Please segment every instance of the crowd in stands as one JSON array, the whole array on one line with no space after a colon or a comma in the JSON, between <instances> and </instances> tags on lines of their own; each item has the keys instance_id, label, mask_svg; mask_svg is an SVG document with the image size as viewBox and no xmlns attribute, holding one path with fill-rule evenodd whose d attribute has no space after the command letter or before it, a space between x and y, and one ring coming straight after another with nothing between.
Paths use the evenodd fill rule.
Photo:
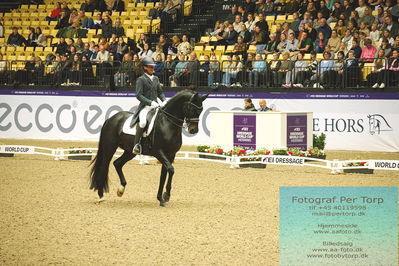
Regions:
<instances>
[{"instance_id":1,"label":"crowd in stands","mask_svg":"<svg viewBox=\"0 0 399 266\"><path fill-rule=\"evenodd\" d=\"M40 58L33 58L26 63L24 73L35 73L52 75L63 85L89 84L94 77L106 74L112 75L117 86L133 86L136 77L140 59L145 56L151 56L156 62L155 72L165 86L212 86L220 84L227 86L245 86L300 87L306 86L321 87L340 87L347 78L345 85L358 84L362 81L362 68L370 67L365 78L369 86L383 88L387 86L398 86L399 80L399 5L391 0L302 0L281 1L263 0L244 0L241 5L232 7L230 13L222 20L216 22L214 28L208 32L209 42L196 44L205 47L233 46L231 50L218 54L213 48L210 54L203 53L190 43L187 35L168 37L160 35L159 40L151 42L146 34L141 34L137 40L126 38L124 29L119 18L111 19L111 12L116 11L124 11L124 1L103 1L87 0L79 10L69 9L66 3L58 4L46 19L50 21L57 21L59 43L53 44L55 48L54 54L47 55L45 62L41 62ZM18 33L18 28L14 28L12 33L7 39L7 46L46 46L46 38L39 27L35 29L31 28L27 39ZM91 28L103 30L97 39L83 44L80 32ZM173 16L167 9L176 3L170 0L154 9L151 15L157 17ZM287 16L284 21L267 20L270 16ZM98 12L94 19L85 16L85 12ZM44 71L39 65L45 65L51 71ZM71 38L78 36L77 41Z\"/></svg>"}]
</instances>

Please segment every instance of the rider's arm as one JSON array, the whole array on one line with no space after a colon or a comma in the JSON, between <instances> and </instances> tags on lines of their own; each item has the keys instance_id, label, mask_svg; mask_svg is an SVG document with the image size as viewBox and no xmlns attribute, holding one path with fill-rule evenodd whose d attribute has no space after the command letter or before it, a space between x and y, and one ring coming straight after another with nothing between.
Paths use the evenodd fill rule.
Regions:
<instances>
[{"instance_id":1,"label":"rider's arm","mask_svg":"<svg viewBox=\"0 0 399 266\"><path fill-rule=\"evenodd\" d=\"M158 81L157 90L157 97L163 101L167 100L166 99L162 89L159 82Z\"/></svg>"}]
</instances>

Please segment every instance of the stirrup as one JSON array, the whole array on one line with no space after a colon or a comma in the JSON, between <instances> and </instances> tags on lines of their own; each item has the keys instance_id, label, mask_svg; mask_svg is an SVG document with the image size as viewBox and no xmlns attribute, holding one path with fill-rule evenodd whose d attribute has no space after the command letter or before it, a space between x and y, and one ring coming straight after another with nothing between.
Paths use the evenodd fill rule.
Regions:
<instances>
[{"instance_id":1,"label":"stirrup","mask_svg":"<svg viewBox=\"0 0 399 266\"><path fill-rule=\"evenodd\" d=\"M142 152L142 148L140 143L138 143L134 146L133 151L133 153L137 155L141 154Z\"/></svg>"}]
</instances>

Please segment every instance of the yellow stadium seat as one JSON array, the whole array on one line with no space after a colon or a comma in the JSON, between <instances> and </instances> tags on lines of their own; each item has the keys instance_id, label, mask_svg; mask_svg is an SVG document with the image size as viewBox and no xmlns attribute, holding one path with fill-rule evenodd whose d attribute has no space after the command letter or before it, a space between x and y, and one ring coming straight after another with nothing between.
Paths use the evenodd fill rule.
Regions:
<instances>
[{"instance_id":1,"label":"yellow stadium seat","mask_svg":"<svg viewBox=\"0 0 399 266\"><path fill-rule=\"evenodd\" d=\"M133 38L135 34L135 30L131 28L129 28L128 30L127 28L125 35L130 38Z\"/></svg>"},{"instance_id":2,"label":"yellow stadium seat","mask_svg":"<svg viewBox=\"0 0 399 266\"><path fill-rule=\"evenodd\" d=\"M53 47L44 47L44 52L51 53L53 51Z\"/></svg>"},{"instance_id":3,"label":"yellow stadium seat","mask_svg":"<svg viewBox=\"0 0 399 266\"><path fill-rule=\"evenodd\" d=\"M200 38L200 42L203 43L209 43L210 39L210 37L208 36L203 36Z\"/></svg>"},{"instance_id":4,"label":"yellow stadium seat","mask_svg":"<svg viewBox=\"0 0 399 266\"><path fill-rule=\"evenodd\" d=\"M202 45L197 45L195 46L194 47L194 52L202 52L204 50L204 46Z\"/></svg>"},{"instance_id":5,"label":"yellow stadium seat","mask_svg":"<svg viewBox=\"0 0 399 266\"><path fill-rule=\"evenodd\" d=\"M371 73L375 65L374 63L365 63L362 69L362 74L363 80L367 80L367 76Z\"/></svg>"},{"instance_id":6,"label":"yellow stadium seat","mask_svg":"<svg viewBox=\"0 0 399 266\"><path fill-rule=\"evenodd\" d=\"M139 14L140 17L147 17L148 15L148 11L140 11Z\"/></svg>"},{"instance_id":7,"label":"yellow stadium seat","mask_svg":"<svg viewBox=\"0 0 399 266\"><path fill-rule=\"evenodd\" d=\"M228 45L225 51L227 53L229 53L233 51L234 50L234 46L236 45Z\"/></svg>"},{"instance_id":8,"label":"yellow stadium seat","mask_svg":"<svg viewBox=\"0 0 399 266\"><path fill-rule=\"evenodd\" d=\"M29 53L27 52L33 52L34 51L34 47L27 47L25 48L25 52Z\"/></svg>"},{"instance_id":9,"label":"yellow stadium seat","mask_svg":"<svg viewBox=\"0 0 399 266\"><path fill-rule=\"evenodd\" d=\"M36 47L35 48L35 53L38 52L43 52L44 51L44 47L38 47L40 46Z\"/></svg>"},{"instance_id":10,"label":"yellow stadium seat","mask_svg":"<svg viewBox=\"0 0 399 266\"><path fill-rule=\"evenodd\" d=\"M318 60L322 60L323 58L323 54L321 53L317 53L316 58Z\"/></svg>"},{"instance_id":11,"label":"yellow stadium seat","mask_svg":"<svg viewBox=\"0 0 399 266\"><path fill-rule=\"evenodd\" d=\"M255 53L256 51L256 46L254 45L250 45L248 49L247 48L247 53Z\"/></svg>"}]
</instances>

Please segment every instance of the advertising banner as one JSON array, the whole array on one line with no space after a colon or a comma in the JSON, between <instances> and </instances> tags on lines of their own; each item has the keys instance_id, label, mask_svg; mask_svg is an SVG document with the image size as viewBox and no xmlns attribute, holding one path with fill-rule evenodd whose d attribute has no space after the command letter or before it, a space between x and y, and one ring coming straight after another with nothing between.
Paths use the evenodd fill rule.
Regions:
<instances>
[{"instance_id":1,"label":"advertising banner","mask_svg":"<svg viewBox=\"0 0 399 266\"><path fill-rule=\"evenodd\" d=\"M213 145L218 143L210 143L208 119L210 111L229 111L243 109L243 99L250 96L253 100L257 108L258 99L267 99L267 105L275 110L301 112L313 112L313 134L326 133L326 149L335 150L355 150L399 152L399 100L397 94L311 94L297 93L293 94L241 93L215 93L210 95L204 103L204 110L200 116L199 133L191 136L185 129L183 133L183 144L188 145L208 144ZM0 95L0 138L41 139L82 140L97 141L102 125L107 118L122 110L134 111L139 104L133 92L84 92L56 91L13 91L1 90ZM171 97L174 93L167 93L166 97ZM273 131L273 124L268 127Z\"/></svg>"},{"instance_id":2,"label":"advertising banner","mask_svg":"<svg viewBox=\"0 0 399 266\"><path fill-rule=\"evenodd\" d=\"M288 114L287 117L287 148L297 148L302 150L306 150L307 148L307 115L305 114Z\"/></svg>"},{"instance_id":3,"label":"advertising banner","mask_svg":"<svg viewBox=\"0 0 399 266\"><path fill-rule=\"evenodd\" d=\"M234 114L234 124L233 131L234 129L233 140L233 145L242 147L247 150L256 150L256 114Z\"/></svg>"}]
</instances>

